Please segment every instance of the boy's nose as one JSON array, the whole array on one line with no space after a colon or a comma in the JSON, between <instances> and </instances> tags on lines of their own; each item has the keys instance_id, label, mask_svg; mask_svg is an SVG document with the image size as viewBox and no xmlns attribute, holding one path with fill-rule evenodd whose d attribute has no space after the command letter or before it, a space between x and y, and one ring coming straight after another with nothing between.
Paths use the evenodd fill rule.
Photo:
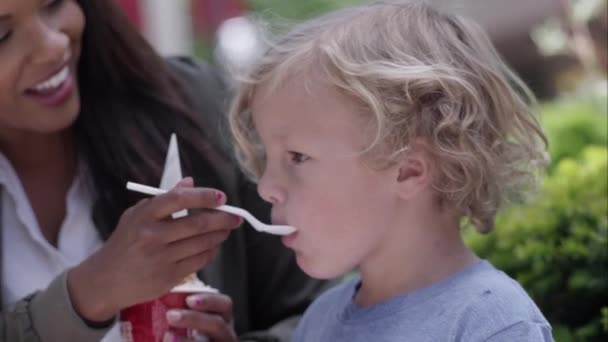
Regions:
<instances>
[{"instance_id":1,"label":"boy's nose","mask_svg":"<svg viewBox=\"0 0 608 342\"><path fill-rule=\"evenodd\" d=\"M274 205L280 204L284 202L286 198L285 190L280 184L278 177L273 175L269 172L265 171L260 178L257 185L257 189L260 196L266 201Z\"/></svg>"}]
</instances>

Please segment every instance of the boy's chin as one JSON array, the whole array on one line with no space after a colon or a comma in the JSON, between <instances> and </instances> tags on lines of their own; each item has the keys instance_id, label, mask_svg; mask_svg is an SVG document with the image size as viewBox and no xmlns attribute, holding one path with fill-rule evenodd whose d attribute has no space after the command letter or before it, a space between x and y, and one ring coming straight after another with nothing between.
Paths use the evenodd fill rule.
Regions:
<instances>
[{"instance_id":1,"label":"boy's chin","mask_svg":"<svg viewBox=\"0 0 608 342\"><path fill-rule=\"evenodd\" d=\"M343 269L326 261L320 260L311 260L303 257L296 252L296 260L299 267L308 275L313 278L320 279L332 279L340 277L349 272L349 269Z\"/></svg>"}]
</instances>

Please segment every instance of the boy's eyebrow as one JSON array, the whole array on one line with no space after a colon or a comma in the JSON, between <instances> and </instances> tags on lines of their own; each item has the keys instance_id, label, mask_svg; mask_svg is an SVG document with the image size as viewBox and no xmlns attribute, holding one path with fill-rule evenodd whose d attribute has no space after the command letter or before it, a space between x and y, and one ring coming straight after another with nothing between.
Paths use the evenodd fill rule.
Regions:
<instances>
[{"instance_id":1,"label":"boy's eyebrow","mask_svg":"<svg viewBox=\"0 0 608 342\"><path fill-rule=\"evenodd\" d=\"M12 16L7 14L5 15L0 15L0 21L6 21L10 19L11 17Z\"/></svg>"},{"instance_id":2,"label":"boy's eyebrow","mask_svg":"<svg viewBox=\"0 0 608 342\"><path fill-rule=\"evenodd\" d=\"M291 135L281 130L282 131L274 132L272 133L269 138L273 141L280 144L286 144L290 139Z\"/></svg>"},{"instance_id":3,"label":"boy's eyebrow","mask_svg":"<svg viewBox=\"0 0 608 342\"><path fill-rule=\"evenodd\" d=\"M281 131L277 132L273 132L271 135L272 138L281 141L285 141L287 138L287 134Z\"/></svg>"},{"instance_id":4,"label":"boy's eyebrow","mask_svg":"<svg viewBox=\"0 0 608 342\"><path fill-rule=\"evenodd\" d=\"M289 134L286 134L285 130L278 127L273 127L275 128L267 130L267 135L269 139L283 141L287 139L288 135ZM258 133L259 135L259 130Z\"/></svg>"}]
</instances>

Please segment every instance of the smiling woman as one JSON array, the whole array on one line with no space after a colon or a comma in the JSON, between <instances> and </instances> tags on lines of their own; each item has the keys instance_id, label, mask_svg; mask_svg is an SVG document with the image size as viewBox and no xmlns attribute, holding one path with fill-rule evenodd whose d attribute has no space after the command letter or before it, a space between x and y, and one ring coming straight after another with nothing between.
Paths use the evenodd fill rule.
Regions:
<instances>
[{"instance_id":1,"label":"smiling woman","mask_svg":"<svg viewBox=\"0 0 608 342\"><path fill-rule=\"evenodd\" d=\"M60 0L45 1L41 4L37 1L27 1L23 2L8 0L0 3L0 57L2 61L0 72L3 76L0 85L2 92L0 96L0 104L3 109L0 113L0 129L5 130L9 127L18 131L31 130L41 133L65 128L75 121L79 108L79 100L76 85L76 69L80 54L82 33L84 29L84 16L77 3ZM21 3L16 9L16 3Z\"/></svg>"},{"instance_id":2,"label":"smiling woman","mask_svg":"<svg viewBox=\"0 0 608 342\"><path fill-rule=\"evenodd\" d=\"M0 341L114 341L120 339L111 327L120 309L161 296L190 273L204 269L198 275L225 294L209 294L202 298L189 298L190 309L170 314L174 327L189 327L214 340L229 341L249 332L250 339L289 340L294 320L325 284L311 279L298 270L292 254L280 247L279 239L245 230L232 231L241 221L226 213L200 211L180 220L166 220L170 213L188 208L209 208L224 204L227 199L267 222L269 212L225 155L218 131L226 95L220 78L210 66L184 58L163 60L130 25L111 0L1 0L0 5L0 277ZM191 179L182 181L174 191L137 203L142 197L128 192L124 185L130 180L146 184L158 184L169 137L174 132L180 137L184 172L195 177L197 188Z\"/></svg>"}]
</instances>

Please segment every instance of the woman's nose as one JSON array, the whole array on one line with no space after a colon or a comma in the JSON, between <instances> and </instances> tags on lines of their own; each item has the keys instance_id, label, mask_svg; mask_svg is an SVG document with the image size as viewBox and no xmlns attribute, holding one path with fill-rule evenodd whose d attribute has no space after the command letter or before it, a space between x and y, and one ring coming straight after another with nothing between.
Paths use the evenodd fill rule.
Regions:
<instances>
[{"instance_id":1,"label":"woman's nose","mask_svg":"<svg viewBox=\"0 0 608 342\"><path fill-rule=\"evenodd\" d=\"M269 171L270 170L266 169L258 181L257 188L259 195L266 201L274 205L277 205L285 202L286 198L285 188L280 184L280 180L277 174Z\"/></svg>"},{"instance_id":2,"label":"woman's nose","mask_svg":"<svg viewBox=\"0 0 608 342\"><path fill-rule=\"evenodd\" d=\"M60 64L65 61L69 50L70 42L69 36L66 33L42 23L39 26L37 36L32 54L32 61L36 64L48 64L54 66Z\"/></svg>"}]
</instances>

